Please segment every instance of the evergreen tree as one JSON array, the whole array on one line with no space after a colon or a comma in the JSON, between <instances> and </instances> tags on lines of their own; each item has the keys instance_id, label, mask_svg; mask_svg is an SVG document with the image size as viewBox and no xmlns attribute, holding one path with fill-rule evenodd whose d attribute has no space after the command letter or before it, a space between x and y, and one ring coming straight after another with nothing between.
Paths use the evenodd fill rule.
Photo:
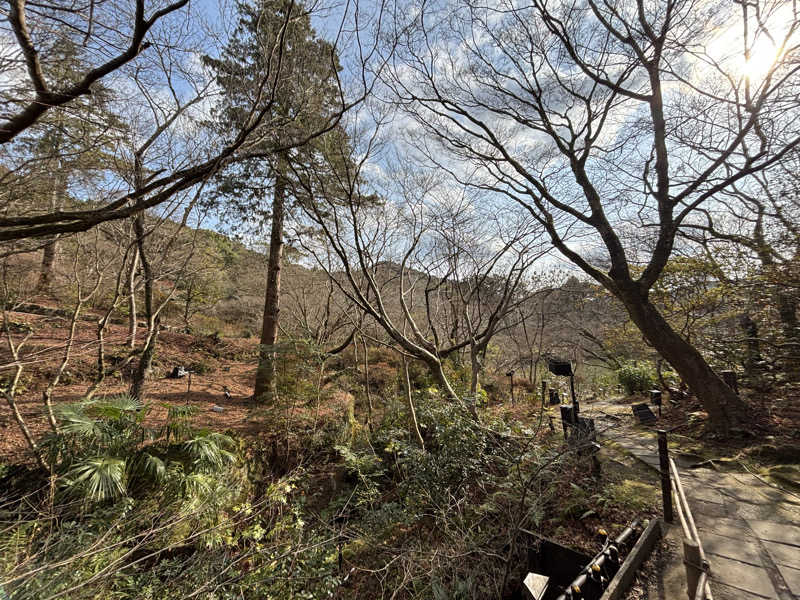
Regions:
<instances>
[{"instance_id":1,"label":"evergreen tree","mask_svg":"<svg viewBox=\"0 0 800 600\"><path fill-rule=\"evenodd\" d=\"M311 15L303 5L286 0L240 0L237 4L240 19L223 58L217 59L206 57L206 64L214 69L218 83L224 91L224 98L216 110L217 127L228 128L231 122L240 125L248 119L254 107L263 107L262 98L270 98L270 115L236 161L218 179L218 197L224 198L227 217L252 225L270 222L269 253L260 358L253 397L270 401L276 394L275 361L274 347L277 341L281 274L286 218L296 203L312 199L300 191L296 175L313 162L323 145L322 137L343 135L340 129L330 125L341 114L342 102L337 74L340 68L333 45L318 37L311 25ZM277 59L275 48L281 47L281 38L284 42L280 69L273 76L274 94L265 91L258 75L274 70Z\"/></svg>"}]
</instances>

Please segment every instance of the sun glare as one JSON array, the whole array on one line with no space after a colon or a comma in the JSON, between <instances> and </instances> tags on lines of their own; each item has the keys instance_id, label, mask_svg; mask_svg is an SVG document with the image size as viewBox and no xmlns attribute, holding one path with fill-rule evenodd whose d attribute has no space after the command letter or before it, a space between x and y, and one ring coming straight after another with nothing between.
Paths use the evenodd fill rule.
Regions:
<instances>
[{"instance_id":1,"label":"sun glare","mask_svg":"<svg viewBox=\"0 0 800 600\"><path fill-rule=\"evenodd\" d=\"M766 77L770 71L780 58L779 54L779 50L772 41L766 38L762 38L755 43L751 49L749 59L742 58L740 70L743 76L748 78L752 81L757 81Z\"/></svg>"},{"instance_id":2,"label":"sun glare","mask_svg":"<svg viewBox=\"0 0 800 600\"><path fill-rule=\"evenodd\" d=\"M762 12L760 21L756 20L751 13L748 18L747 27L743 28L740 19L732 19L728 26L721 27L706 48L707 55L716 68L726 75L741 81L747 80L753 85L760 85L769 74L784 57L784 53L797 45L799 31L791 25L797 21L790 3L779 3L770 10ZM702 78L702 70L697 74ZM745 45L749 49L745 53ZM745 43L744 36L748 39Z\"/></svg>"}]
</instances>

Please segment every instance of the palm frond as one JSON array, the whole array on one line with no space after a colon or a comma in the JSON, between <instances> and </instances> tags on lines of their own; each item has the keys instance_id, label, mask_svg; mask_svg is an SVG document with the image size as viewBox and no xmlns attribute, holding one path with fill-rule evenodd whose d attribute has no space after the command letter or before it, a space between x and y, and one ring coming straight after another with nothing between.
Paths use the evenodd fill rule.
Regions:
<instances>
[{"instance_id":1,"label":"palm frond","mask_svg":"<svg viewBox=\"0 0 800 600\"><path fill-rule=\"evenodd\" d=\"M168 411L167 419L162 431L162 435L166 436L167 442L171 439L175 442L184 440L194 432L190 422L191 417L197 412L196 407L188 406L162 404Z\"/></svg>"},{"instance_id":2,"label":"palm frond","mask_svg":"<svg viewBox=\"0 0 800 600\"><path fill-rule=\"evenodd\" d=\"M64 484L76 492L81 494L85 499L93 501L100 501L117 498L125 495L127 482L126 473L126 463L123 459L107 456L94 456L75 463L64 479Z\"/></svg>"},{"instance_id":3,"label":"palm frond","mask_svg":"<svg viewBox=\"0 0 800 600\"><path fill-rule=\"evenodd\" d=\"M67 404L58 406L55 411L60 424L60 429L62 434L88 438L98 438L103 436L99 421L86 413L86 404Z\"/></svg>"},{"instance_id":4,"label":"palm frond","mask_svg":"<svg viewBox=\"0 0 800 600\"><path fill-rule=\"evenodd\" d=\"M212 494L214 487L215 480L211 475L202 473L191 473L182 478L183 496L191 500L197 500Z\"/></svg>"},{"instance_id":5,"label":"palm frond","mask_svg":"<svg viewBox=\"0 0 800 600\"><path fill-rule=\"evenodd\" d=\"M143 402L127 394L123 394L93 401L92 412L104 418L114 420L119 420L142 410L145 406Z\"/></svg>"},{"instance_id":6,"label":"palm frond","mask_svg":"<svg viewBox=\"0 0 800 600\"><path fill-rule=\"evenodd\" d=\"M167 472L167 465L163 459L148 452L142 452L134 463L133 468L136 473L154 483L159 483L165 480Z\"/></svg>"},{"instance_id":7,"label":"palm frond","mask_svg":"<svg viewBox=\"0 0 800 600\"><path fill-rule=\"evenodd\" d=\"M205 431L197 434L192 438L183 442L181 446L193 463L199 469L210 469L219 470L235 461L235 455L227 449L233 446L233 439L224 434Z\"/></svg>"}]
</instances>

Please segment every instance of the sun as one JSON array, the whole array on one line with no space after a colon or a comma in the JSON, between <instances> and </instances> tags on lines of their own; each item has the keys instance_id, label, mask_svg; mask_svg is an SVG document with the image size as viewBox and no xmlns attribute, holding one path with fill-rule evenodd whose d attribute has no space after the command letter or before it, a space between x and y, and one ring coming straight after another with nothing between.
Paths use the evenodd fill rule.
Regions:
<instances>
[{"instance_id":1,"label":"sun","mask_svg":"<svg viewBox=\"0 0 800 600\"><path fill-rule=\"evenodd\" d=\"M780 49L769 39L765 37L759 39L752 45L748 58L742 57L740 70L743 76L747 78L752 82L760 81L767 77L780 58Z\"/></svg>"}]
</instances>

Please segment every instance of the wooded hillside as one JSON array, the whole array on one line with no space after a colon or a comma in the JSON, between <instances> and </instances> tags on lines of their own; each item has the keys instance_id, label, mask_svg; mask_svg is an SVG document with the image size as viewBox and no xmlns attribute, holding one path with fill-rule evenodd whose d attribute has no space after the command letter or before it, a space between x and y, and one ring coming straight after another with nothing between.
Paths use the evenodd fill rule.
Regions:
<instances>
[{"instance_id":1,"label":"wooded hillside","mask_svg":"<svg viewBox=\"0 0 800 600\"><path fill-rule=\"evenodd\" d=\"M618 530L662 515L659 479L667 459L653 470L636 444L654 444L654 429L669 431L671 448L687 467L745 474L774 495L776 527L790 526L797 509L800 408L800 121L800 8L783 0L736 3L711 1L478 3L450 0L356 3L238 0L233 3L14 0L1 12L0 103L0 599L518 598L542 539L590 557L597 553L598 529ZM634 586L633 599L675 557L665 543ZM787 597L794 592L776 560L769 580ZM711 573L723 599L737 587ZM601 592L613 573L590 572ZM547 595L578 594L563 581Z\"/></svg>"}]
</instances>

